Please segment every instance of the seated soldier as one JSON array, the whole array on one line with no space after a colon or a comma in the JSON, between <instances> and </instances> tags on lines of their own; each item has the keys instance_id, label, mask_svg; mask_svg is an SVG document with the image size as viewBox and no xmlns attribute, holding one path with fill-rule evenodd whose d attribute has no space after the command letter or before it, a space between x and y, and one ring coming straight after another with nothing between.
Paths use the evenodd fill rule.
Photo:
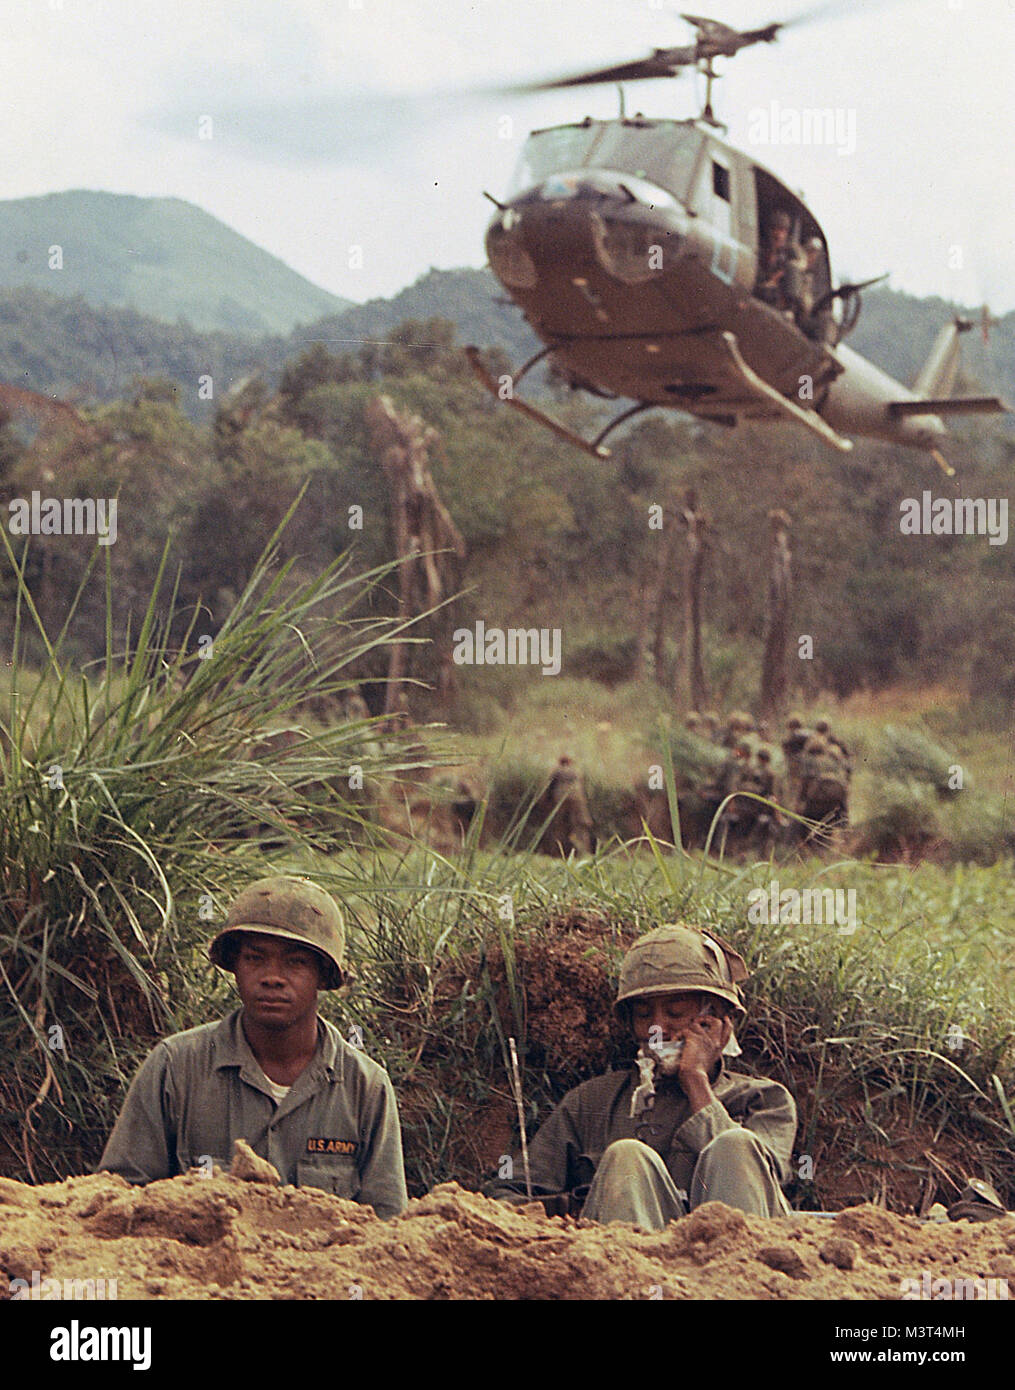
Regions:
<instances>
[{"instance_id":1,"label":"seated soldier","mask_svg":"<svg viewBox=\"0 0 1015 1390\"><path fill-rule=\"evenodd\" d=\"M208 953L214 963L233 973L243 1006L224 1018L166 1038L155 1047L136 1074L98 1166L140 1185L186 1172L211 1160L228 1169L235 1140L241 1138L278 1170L284 1183L318 1188L372 1207L381 1218L400 1214L407 1202L396 1100L388 1074L317 1014L317 990L338 988L343 982L344 928L341 913L329 894L305 878L276 877L257 881L238 895Z\"/></svg>"},{"instance_id":2,"label":"seated soldier","mask_svg":"<svg viewBox=\"0 0 1015 1390\"><path fill-rule=\"evenodd\" d=\"M780 1185L788 1180L797 1113L790 1093L778 1083L727 1070L724 1058L740 1055L733 1034L734 1021L746 1017L739 985L748 973L742 957L718 938L682 925L666 925L638 939L623 958L616 1007L639 1043L636 1065L591 1080L570 1091L528 1144L532 1195L572 1211L584 1200L583 1217L600 1222L625 1221L655 1231L706 1201L719 1201L748 1213L772 1217L790 1212ZM522 1160L513 1157L513 1180L488 1183L486 1194L510 1201L527 1201Z\"/></svg>"}]
</instances>

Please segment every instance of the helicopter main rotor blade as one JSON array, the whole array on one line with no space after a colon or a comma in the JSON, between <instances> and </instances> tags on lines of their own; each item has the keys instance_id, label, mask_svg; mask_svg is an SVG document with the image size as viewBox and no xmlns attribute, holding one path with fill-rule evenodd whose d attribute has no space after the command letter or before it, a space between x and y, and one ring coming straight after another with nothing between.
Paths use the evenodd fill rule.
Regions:
<instances>
[{"instance_id":1,"label":"helicopter main rotor blade","mask_svg":"<svg viewBox=\"0 0 1015 1390\"><path fill-rule=\"evenodd\" d=\"M656 50L647 58L587 72L501 88L505 94L524 94L606 83L616 83L678 76L682 69L709 62L717 56L731 57L744 48L760 43L771 43L777 40L782 30L855 12L854 0L824 0L784 20L741 31L709 18L681 13L681 18L698 32L694 45ZM868 0L875 9L897 4L901 0Z\"/></svg>"},{"instance_id":2,"label":"helicopter main rotor blade","mask_svg":"<svg viewBox=\"0 0 1015 1390\"><path fill-rule=\"evenodd\" d=\"M822 2L814 5L787 18L774 27L787 29L800 27L812 23L856 14L858 8L854 0L822 0ZM899 4L902 0L865 0L865 12L870 12Z\"/></svg>"},{"instance_id":3,"label":"helicopter main rotor blade","mask_svg":"<svg viewBox=\"0 0 1015 1390\"><path fill-rule=\"evenodd\" d=\"M520 93L548 91L571 87L606 83L615 84L621 82L678 76L682 68L694 65L697 60L696 49L689 47L671 49L658 49L648 58L589 72L513 86L505 89L509 92Z\"/></svg>"}]
</instances>

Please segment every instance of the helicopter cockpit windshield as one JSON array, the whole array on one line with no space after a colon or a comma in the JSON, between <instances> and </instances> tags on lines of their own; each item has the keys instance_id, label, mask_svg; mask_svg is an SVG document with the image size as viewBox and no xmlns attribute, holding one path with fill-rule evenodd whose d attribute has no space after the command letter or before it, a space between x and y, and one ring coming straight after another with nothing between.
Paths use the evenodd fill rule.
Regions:
<instances>
[{"instance_id":1,"label":"helicopter cockpit windshield","mask_svg":"<svg viewBox=\"0 0 1015 1390\"><path fill-rule=\"evenodd\" d=\"M704 136L693 124L639 118L596 123L591 121L534 132L526 142L509 189L509 197L515 197L537 185L555 173L574 171L584 167L606 169L641 177L667 190L681 202L685 201Z\"/></svg>"}]
</instances>

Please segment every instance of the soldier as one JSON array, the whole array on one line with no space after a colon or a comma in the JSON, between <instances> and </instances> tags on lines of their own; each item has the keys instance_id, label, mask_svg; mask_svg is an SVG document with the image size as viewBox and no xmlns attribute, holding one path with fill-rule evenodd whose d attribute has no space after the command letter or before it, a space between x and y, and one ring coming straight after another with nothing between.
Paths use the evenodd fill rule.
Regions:
<instances>
[{"instance_id":1,"label":"soldier","mask_svg":"<svg viewBox=\"0 0 1015 1390\"><path fill-rule=\"evenodd\" d=\"M569 1092L528 1145L532 1191L551 1209L576 1211L584 1200L583 1217L599 1222L626 1221L652 1232L706 1201L719 1201L745 1212L763 1216L784 1215L790 1210L780 1185L789 1179L797 1110L788 1091L776 1082L728 1071L725 1059L740 1055L732 1028L746 1017L739 985L749 974L741 956L723 941L685 925L665 925L638 939L623 958L615 1007L639 1044L635 1065L588 1081ZM522 1159L513 1158L513 1178L487 1184L488 1195L511 1201L526 1200Z\"/></svg>"},{"instance_id":2,"label":"soldier","mask_svg":"<svg viewBox=\"0 0 1015 1390\"><path fill-rule=\"evenodd\" d=\"M754 729L753 717L747 711L735 710L729 716L726 731L722 739L722 746L733 749L745 734L751 733Z\"/></svg>"},{"instance_id":3,"label":"soldier","mask_svg":"<svg viewBox=\"0 0 1015 1390\"><path fill-rule=\"evenodd\" d=\"M832 828L848 826L848 778L842 759L831 751L825 738L816 733L806 744L797 809L808 820L819 822Z\"/></svg>"},{"instance_id":4,"label":"soldier","mask_svg":"<svg viewBox=\"0 0 1015 1390\"><path fill-rule=\"evenodd\" d=\"M830 306L823 306L820 311L816 311L827 283L824 261L824 247L820 238L813 236L805 242L803 249L803 266L799 278L799 292L797 302L797 322L802 331L814 340L821 341L825 339L832 319Z\"/></svg>"},{"instance_id":5,"label":"soldier","mask_svg":"<svg viewBox=\"0 0 1015 1390\"><path fill-rule=\"evenodd\" d=\"M457 781L452 802L452 813L459 832L463 837L467 834L474 818L481 798L476 786L470 779L461 778Z\"/></svg>"},{"instance_id":6,"label":"soldier","mask_svg":"<svg viewBox=\"0 0 1015 1390\"><path fill-rule=\"evenodd\" d=\"M98 1167L122 1175L131 1183L142 1184L173 1176L209 1160L228 1167L234 1141L241 1138L278 1170L284 1183L318 1188L372 1207L383 1218L399 1214L407 1202L400 1131L394 1091L386 1072L317 1014L317 990L338 988L343 982L344 923L332 896L305 878L275 877L257 881L238 895L208 952L212 962L233 973L242 1005L223 1019L166 1038L148 1055L134 1079Z\"/></svg>"},{"instance_id":7,"label":"soldier","mask_svg":"<svg viewBox=\"0 0 1015 1390\"><path fill-rule=\"evenodd\" d=\"M795 809L799 799L799 793L803 772L804 751L811 734L804 726L799 715L793 714L786 720L786 736L783 741L782 746L786 767L786 786L787 805Z\"/></svg>"},{"instance_id":8,"label":"soldier","mask_svg":"<svg viewBox=\"0 0 1015 1390\"><path fill-rule=\"evenodd\" d=\"M850 755L845 745L837 736L832 733L829 722L823 718L815 722L815 733L825 738L831 753L841 759L847 773L850 778L852 769Z\"/></svg>"},{"instance_id":9,"label":"soldier","mask_svg":"<svg viewBox=\"0 0 1015 1390\"><path fill-rule=\"evenodd\" d=\"M767 798L774 799L776 788L776 777L772 761L772 749L765 744L757 750L759 794Z\"/></svg>"},{"instance_id":10,"label":"soldier","mask_svg":"<svg viewBox=\"0 0 1015 1390\"><path fill-rule=\"evenodd\" d=\"M595 841L594 828L585 793L583 779L569 756L562 755L551 778L547 793L547 802L554 810L549 832L555 851L566 856L574 850L581 854L592 854Z\"/></svg>"},{"instance_id":11,"label":"soldier","mask_svg":"<svg viewBox=\"0 0 1015 1390\"><path fill-rule=\"evenodd\" d=\"M720 721L717 711L711 710L702 715L705 727L705 736L710 739L713 743L719 743L721 739Z\"/></svg>"},{"instance_id":12,"label":"soldier","mask_svg":"<svg viewBox=\"0 0 1015 1390\"><path fill-rule=\"evenodd\" d=\"M786 210L777 210L772 215L767 225L765 245L760 258L759 276L756 291L760 299L791 317L798 300L801 280L806 263L799 245L791 239L792 218Z\"/></svg>"},{"instance_id":13,"label":"soldier","mask_svg":"<svg viewBox=\"0 0 1015 1390\"><path fill-rule=\"evenodd\" d=\"M684 721L685 727L688 731L698 736L704 736L705 732L702 717L697 711L692 710L687 713Z\"/></svg>"},{"instance_id":14,"label":"soldier","mask_svg":"<svg viewBox=\"0 0 1015 1390\"><path fill-rule=\"evenodd\" d=\"M761 795L762 780L760 770L754 761L751 744L745 739L740 739L724 767L722 776L723 796L727 797L739 792ZM736 798L727 805L722 817L724 828L739 839L746 840L751 835L761 808L759 803L747 796Z\"/></svg>"},{"instance_id":15,"label":"soldier","mask_svg":"<svg viewBox=\"0 0 1015 1390\"><path fill-rule=\"evenodd\" d=\"M754 835L761 851L766 854L783 828L783 819L775 807L754 803L755 809ZM768 745L763 745L756 751L758 794L770 801L778 802L781 790L773 764L773 751Z\"/></svg>"}]
</instances>

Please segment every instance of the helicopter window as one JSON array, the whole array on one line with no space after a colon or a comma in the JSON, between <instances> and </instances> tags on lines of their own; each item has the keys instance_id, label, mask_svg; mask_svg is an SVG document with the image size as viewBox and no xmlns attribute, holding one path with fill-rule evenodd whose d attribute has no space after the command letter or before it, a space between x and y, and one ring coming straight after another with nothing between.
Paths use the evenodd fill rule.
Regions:
<instances>
[{"instance_id":1,"label":"helicopter window","mask_svg":"<svg viewBox=\"0 0 1015 1390\"><path fill-rule=\"evenodd\" d=\"M695 167L703 136L693 128L669 123L658 123L651 125L611 122L603 127L603 136L590 162L597 167L628 173L649 180L684 200Z\"/></svg>"},{"instance_id":2,"label":"helicopter window","mask_svg":"<svg viewBox=\"0 0 1015 1390\"><path fill-rule=\"evenodd\" d=\"M725 201L730 202L730 173L729 169L713 161L712 167L713 179L713 193Z\"/></svg>"},{"instance_id":3,"label":"helicopter window","mask_svg":"<svg viewBox=\"0 0 1015 1390\"><path fill-rule=\"evenodd\" d=\"M533 133L525 143L507 195L512 197L525 192L554 173L576 170L584 165L601 127L596 124L578 126L564 126Z\"/></svg>"}]
</instances>

